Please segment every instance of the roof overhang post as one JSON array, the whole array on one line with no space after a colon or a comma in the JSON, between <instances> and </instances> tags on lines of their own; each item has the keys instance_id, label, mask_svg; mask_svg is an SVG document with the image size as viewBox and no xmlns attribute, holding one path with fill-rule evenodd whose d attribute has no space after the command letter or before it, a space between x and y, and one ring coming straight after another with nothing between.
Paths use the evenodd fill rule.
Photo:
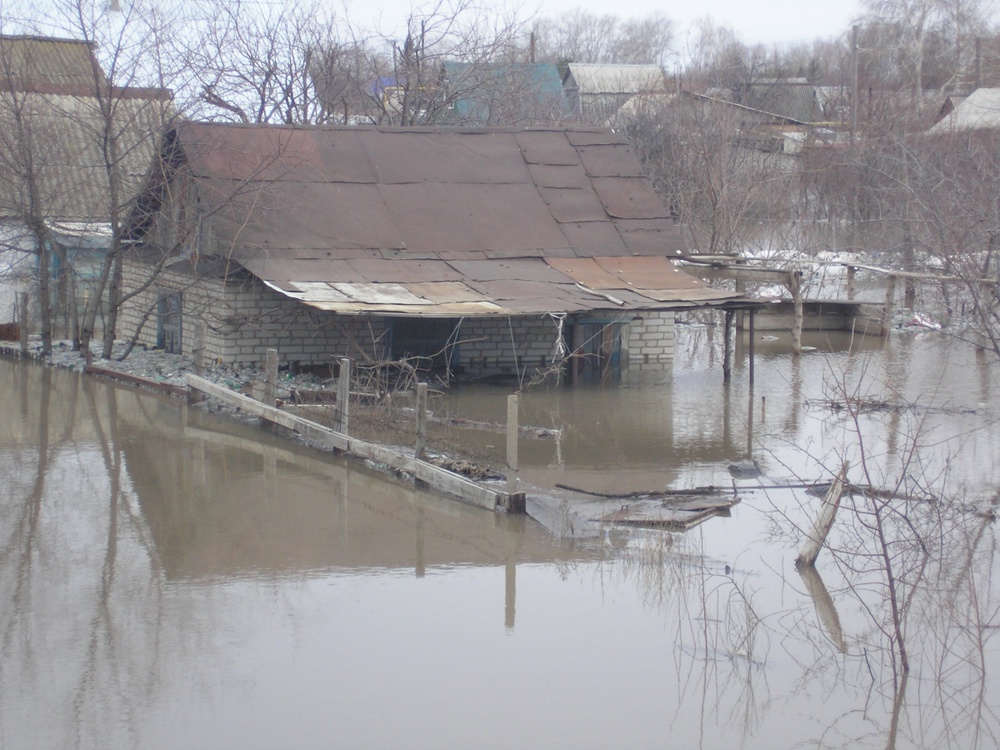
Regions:
<instances>
[{"instance_id":1,"label":"roof overhang post","mask_svg":"<svg viewBox=\"0 0 1000 750\"><path fill-rule=\"evenodd\" d=\"M725 317L724 332L723 374L724 383L728 384L731 380L732 360L732 338L734 323L734 312L727 308L724 312Z\"/></svg>"},{"instance_id":2,"label":"roof overhang post","mask_svg":"<svg viewBox=\"0 0 1000 750\"><path fill-rule=\"evenodd\" d=\"M801 285L801 271L794 270L788 272L788 278L786 285L791 294L793 302L792 350L794 355L800 355L802 350L802 335L804 312Z\"/></svg>"}]
</instances>

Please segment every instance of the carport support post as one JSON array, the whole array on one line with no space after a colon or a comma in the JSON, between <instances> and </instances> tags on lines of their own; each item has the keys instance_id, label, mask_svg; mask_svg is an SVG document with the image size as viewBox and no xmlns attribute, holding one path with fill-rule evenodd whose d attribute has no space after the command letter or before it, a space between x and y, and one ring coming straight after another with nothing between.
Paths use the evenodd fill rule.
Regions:
<instances>
[{"instance_id":1,"label":"carport support post","mask_svg":"<svg viewBox=\"0 0 1000 750\"><path fill-rule=\"evenodd\" d=\"M20 302L18 316L20 347L22 355L27 355L28 351L28 339L30 318L29 311L29 292L20 292Z\"/></svg>"},{"instance_id":2,"label":"carport support post","mask_svg":"<svg viewBox=\"0 0 1000 750\"><path fill-rule=\"evenodd\" d=\"M749 344L748 348L749 358L749 383L751 387L751 393L754 382L755 352L755 318L756 310L752 308L748 312L749 324Z\"/></svg>"},{"instance_id":3,"label":"carport support post","mask_svg":"<svg viewBox=\"0 0 1000 750\"><path fill-rule=\"evenodd\" d=\"M518 467L518 441L519 425L518 421L519 401L519 396L515 394L508 396L507 407L507 492L513 496L517 491L518 481L517 477Z\"/></svg>"},{"instance_id":4,"label":"carport support post","mask_svg":"<svg viewBox=\"0 0 1000 750\"><path fill-rule=\"evenodd\" d=\"M892 324L895 295L896 275L888 275L883 312L882 329L882 336L888 336Z\"/></svg>"},{"instance_id":5,"label":"carport support post","mask_svg":"<svg viewBox=\"0 0 1000 750\"><path fill-rule=\"evenodd\" d=\"M724 337L723 368L723 373L724 383L728 383L731 379L732 359L732 335L734 314L732 310L726 309L725 312Z\"/></svg>"},{"instance_id":6,"label":"carport support post","mask_svg":"<svg viewBox=\"0 0 1000 750\"><path fill-rule=\"evenodd\" d=\"M791 293L793 302L792 350L794 355L801 355L802 347L802 333L804 317L803 303L801 287L801 272L797 271L791 271L789 275L788 287Z\"/></svg>"},{"instance_id":7,"label":"carport support post","mask_svg":"<svg viewBox=\"0 0 1000 750\"><path fill-rule=\"evenodd\" d=\"M205 362L205 349L206 327L204 321L195 321L193 325L193 333L194 341L192 347L193 366L194 374L200 376L204 376Z\"/></svg>"},{"instance_id":8,"label":"carport support post","mask_svg":"<svg viewBox=\"0 0 1000 750\"><path fill-rule=\"evenodd\" d=\"M415 457L419 460L424 459L426 450L428 385L425 383L418 383L416 389L416 432Z\"/></svg>"},{"instance_id":9,"label":"carport support post","mask_svg":"<svg viewBox=\"0 0 1000 750\"><path fill-rule=\"evenodd\" d=\"M278 368L278 353L276 349L270 348L266 350L265 377L265 381L262 401L268 406L275 406L276 402L276 388Z\"/></svg>"},{"instance_id":10,"label":"carport support post","mask_svg":"<svg viewBox=\"0 0 1000 750\"><path fill-rule=\"evenodd\" d=\"M342 434L348 434L349 422L349 407L351 370L349 358L341 358L340 362L337 395L336 426L336 430Z\"/></svg>"}]
</instances>

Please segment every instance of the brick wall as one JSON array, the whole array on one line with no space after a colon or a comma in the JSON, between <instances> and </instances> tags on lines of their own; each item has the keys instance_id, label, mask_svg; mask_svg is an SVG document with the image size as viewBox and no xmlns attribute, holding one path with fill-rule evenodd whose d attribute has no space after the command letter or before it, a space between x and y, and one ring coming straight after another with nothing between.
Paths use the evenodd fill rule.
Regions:
<instances>
[{"instance_id":1,"label":"brick wall","mask_svg":"<svg viewBox=\"0 0 1000 750\"><path fill-rule=\"evenodd\" d=\"M157 336L156 302L163 293L180 292L183 296L182 353L190 357L196 338L196 323L203 320L206 326L204 358L237 364L261 364L268 348L278 349L280 362L296 362L303 365L326 364L344 355L356 359L358 345L374 358L383 358L388 342L386 318L337 315L315 310L264 286L257 279L233 280L212 279L193 284L190 276L162 271L155 284L126 304L120 316L119 337L130 337L147 310L152 310L139 337L140 343L155 347ZM548 315L522 318L465 318L458 333L460 365L465 376L480 377L498 374L519 376L531 380L547 374L552 378L559 332L558 321ZM622 370L635 380L644 372L661 373L670 367L674 350L673 312L639 314L622 326ZM126 264L125 290L133 289L144 280L145 265Z\"/></svg>"},{"instance_id":2,"label":"brick wall","mask_svg":"<svg viewBox=\"0 0 1000 750\"><path fill-rule=\"evenodd\" d=\"M363 347L370 356L382 357L385 340L385 318L364 318L336 315L313 309L268 288L254 279L242 281L211 279L192 284L191 276L162 272L154 285L126 305L120 317L120 337L130 337L146 310L153 310L143 327L138 342L155 347L157 339L157 316L155 307L160 295L175 292L183 294L182 353L192 357L198 321L206 324L204 358L235 364L260 364L265 360L267 348L275 348L279 354L279 361L304 365L327 364L344 356L358 358L357 346ZM126 270L125 289L134 288L143 278L144 266L129 264Z\"/></svg>"},{"instance_id":3,"label":"brick wall","mask_svg":"<svg viewBox=\"0 0 1000 750\"><path fill-rule=\"evenodd\" d=\"M674 312L652 312L644 311L632 319L622 330L622 347L623 373L622 381L632 384L661 381L671 375L675 343Z\"/></svg>"},{"instance_id":4,"label":"brick wall","mask_svg":"<svg viewBox=\"0 0 1000 750\"><path fill-rule=\"evenodd\" d=\"M524 318L467 318L462 323L459 336L461 365L466 374L476 377L498 374L521 375L531 379L548 369L553 364L559 329L557 322L549 316Z\"/></svg>"}]
</instances>

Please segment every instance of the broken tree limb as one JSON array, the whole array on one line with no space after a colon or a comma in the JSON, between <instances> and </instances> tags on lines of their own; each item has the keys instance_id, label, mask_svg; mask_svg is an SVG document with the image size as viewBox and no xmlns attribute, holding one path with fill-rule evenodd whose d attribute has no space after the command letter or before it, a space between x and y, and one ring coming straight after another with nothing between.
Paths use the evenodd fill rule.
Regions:
<instances>
[{"instance_id":1,"label":"broken tree limb","mask_svg":"<svg viewBox=\"0 0 1000 750\"><path fill-rule=\"evenodd\" d=\"M845 463L825 494L811 534L805 541L795 562L797 568L805 566L814 566L817 558L833 525L839 507L849 466Z\"/></svg>"}]
</instances>

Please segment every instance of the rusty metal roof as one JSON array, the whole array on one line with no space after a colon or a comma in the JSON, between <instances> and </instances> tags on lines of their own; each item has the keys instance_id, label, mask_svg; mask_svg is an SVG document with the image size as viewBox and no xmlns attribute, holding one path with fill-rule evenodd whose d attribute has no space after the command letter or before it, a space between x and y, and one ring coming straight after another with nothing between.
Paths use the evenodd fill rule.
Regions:
<instances>
[{"instance_id":1,"label":"rusty metal roof","mask_svg":"<svg viewBox=\"0 0 1000 750\"><path fill-rule=\"evenodd\" d=\"M519 314L615 309L667 309L719 304L736 296L715 290L676 268L669 259L684 251L683 240L648 181L626 139L607 130L309 127L287 127L184 123L177 130L200 207L218 244L214 250L235 260L274 289L314 307L345 313L383 313L433 316Z\"/></svg>"}]
</instances>

